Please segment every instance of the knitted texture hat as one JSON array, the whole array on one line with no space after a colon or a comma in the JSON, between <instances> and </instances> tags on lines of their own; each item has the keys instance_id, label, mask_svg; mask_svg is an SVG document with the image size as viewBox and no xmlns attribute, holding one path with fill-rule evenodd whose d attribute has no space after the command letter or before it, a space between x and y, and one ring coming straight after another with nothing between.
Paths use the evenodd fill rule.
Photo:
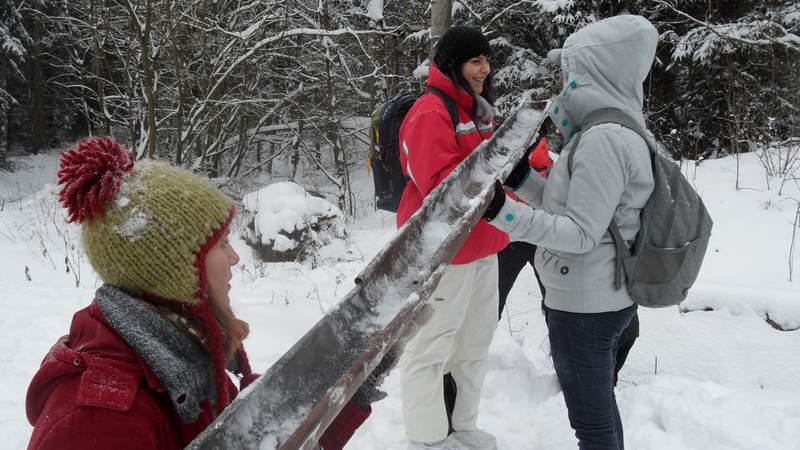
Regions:
<instances>
[{"instance_id":1,"label":"knitted texture hat","mask_svg":"<svg viewBox=\"0 0 800 450\"><path fill-rule=\"evenodd\" d=\"M449 75L459 69L463 63L474 57L482 55L491 56L491 48L489 42L483 34L478 30L465 26L456 26L449 29L437 42L433 61L442 73Z\"/></svg>"},{"instance_id":2,"label":"knitted texture hat","mask_svg":"<svg viewBox=\"0 0 800 450\"><path fill-rule=\"evenodd\" d=\"M226 387L224 337L221 327L214 317L209 304L205 263L206 255L213 245L222 238L235 212L233 201L206 181L188 171L153 161L134 162L132 154L109 138L91 138L81 142L74 148L62 154L57 180L63 187L59 197L69 214L68 221L82 223L82 240L88 259L102 280L137 297L161 301L184 313L199 318L206 336L206 346L214 366L218 391L218 408L229 403Z\"/></svg>"}]
</instances>

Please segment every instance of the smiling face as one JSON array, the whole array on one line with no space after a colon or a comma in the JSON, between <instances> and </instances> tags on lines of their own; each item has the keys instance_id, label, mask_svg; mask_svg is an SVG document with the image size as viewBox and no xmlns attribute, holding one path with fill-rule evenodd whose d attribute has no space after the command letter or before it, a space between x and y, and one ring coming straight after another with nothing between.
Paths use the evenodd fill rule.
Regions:
<instances>
[{"instance_id":1,"label":"smiling face","mask_svg":"<svg viewBox=\"0 0 800 450\"><path fill-rule=\"evenodd\" d=\"M231 268L239 262L239 257L228 241L228 236L229 230L226 229L222 237L209 251L206 256L205 263L209 294L211 301L216 303L221 306L228 306L230 303L229 292L232 275Z\"/></svg>"},{"instance_id":2,"label":"smiling face","mask_svg":"<svg viewBox=\"0 0 800 450\"><path fill-rule=\"evenodd\" d=\"M463 64L461 69L463 78L467 81L472 89L477 94L483 93L484 83L491 70L490 62L488 57L484 55L480 55L472 58Z\"/></svg>"}]
</instances>

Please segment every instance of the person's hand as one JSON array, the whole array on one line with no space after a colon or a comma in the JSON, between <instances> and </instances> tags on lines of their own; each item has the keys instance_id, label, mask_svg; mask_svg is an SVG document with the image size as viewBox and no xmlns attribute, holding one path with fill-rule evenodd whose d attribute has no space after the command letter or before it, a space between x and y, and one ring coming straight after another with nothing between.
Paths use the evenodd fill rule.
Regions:
<instances>
[{"instance_id":1,"label":"person's hand","mask_svg":"<svg viewBox=\"0 0 800 450\"><path fill-rule=\"evenodd\" d=\"M381 400L387 396L386 392L378 388L388 373L396 364L397 356L390 350L373 371L365 380L352 397L352 401L362 408L366 410L370 407L371 403Z\"/></svg>"},{"instance_id":2,"label":"person's hand","mask_svg":"<svg viewBox=\"0 0 800 450\"><path fill-rule=\"evenodd\" d=\"M542 137L533 145L533 149L528 158L529 166L539 173L547 173L552 167L553 163L549 153L549 145L546 138Z\"/></svg>"},{"instance_id":3,"label":"person's hand","mask_svg":"<svg viewBox=\"0 0 800 450\"><path fill-rule=\"evenodd\" d=\"M542 156L542 147L544 147L544 153L547 153L547 140L543 137L541 137L527 148L524 154L517 163L503 184L514 190L518 189L523 183L529 174L534 162L532 160L535 156L538 168L540 163L544 163ZM549 152L546 157L549 159Z\"/></svg>"},{"instance_id":4,"label":"person's hand","mask_svg":"<svg viewBox=\"0 0 800 450\"><path fill-rule=\"evenodd\" d=\"M491 201L485 212L483 214L482 218L490 222L495 218L502 208L505 202L506 194L504 189L499 181L495 181L494 188L494 193Z\"/></svg>"},{"instance_id":5,"label":"person's hand","mask_svg":"<svg viewBox=\"0 0 800 450\"><path fill-rule=\"evenodd\" d=\"M386 353L386 354L372 372L365 380L353 396L352 399L357 405L363 409L367 409L371 403L381 400L387 396L386 392L378 388L383 382L390 372L396 365L407 343L430 318L432 315L433 311L430 305L424 305L417 314L409 325L409 329L402 335L398 339Z\"/></svg>"}]
</instances>

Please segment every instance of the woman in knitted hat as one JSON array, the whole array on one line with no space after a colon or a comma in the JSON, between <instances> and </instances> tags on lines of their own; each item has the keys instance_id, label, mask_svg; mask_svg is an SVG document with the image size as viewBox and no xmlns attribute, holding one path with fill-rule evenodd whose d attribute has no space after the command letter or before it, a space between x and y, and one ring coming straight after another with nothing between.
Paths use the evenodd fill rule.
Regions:
<instances>
[{"instance_id":1,"label":"woman in knitted hat","mask_svg":"<svg viewBox=\"0 0 800 450\"><path fill-rule=\"evenodd\" d=\"M69 212L69 221L81 223L83 246L91 264L105 284L97 290L93 303L74 314L70 332L52 347L32 381L27 394L26 414L34 429L28 448L32 450L109 449L182 449L232 401L238 391L227 372L236 376L242 389L255 380L242 345L249 331L246 323L236 318L229 304L231 269L240 259L226 239L235 210L234 203L212 185L189 172L162 163L134 160L129 152L108 138L92 138L63 154L59 172L60 200ZM371 411L369 406L350 402L319 442L325 450L340 449Z\"/></svg>"},{"instance_id":2,"label":"woman in knitted hat","mask_svg":"<svg viewBox=\"0 0 800 450\"><path fill-rule=\"evenodd\" d=\"M498 307L497 253L509 243L506 234L481 221L477 225L448 266L431 299L433 315L406 347L401 365L401 383L405 431L410 443L409 449L473 449L490 450L496 447L494 436L476 428L480 396L485 373L485 361L496 324ZM400 129L401 166L409 179L398 208L397 225L401 226L417 211L428 194L484 140L491 137L494 129L490 57L491 49L488 41L479 31L463 26L452 27L438 42L427 82L428 93L421 96L409 111ZM443 373L451 372L459 392L452 413L452 434L448 435L449 425L443 398ZM454 104L459 122L455 127L446 103Z\"/></svg>"}]
</instances>

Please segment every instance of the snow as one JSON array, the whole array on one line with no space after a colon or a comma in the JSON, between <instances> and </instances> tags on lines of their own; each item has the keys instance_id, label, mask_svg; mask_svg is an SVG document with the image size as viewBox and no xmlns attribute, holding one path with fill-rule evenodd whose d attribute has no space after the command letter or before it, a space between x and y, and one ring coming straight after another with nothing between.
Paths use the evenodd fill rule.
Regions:
<instances>
[{"instance_id":1,"label":"snow","mask_svg":"<svg viewBox=\"0 0 800 450\"><path fill-rule=\"evenodd\" d=\"M430 59L426 59L418 65L414 70L412 74L412 77L419 80L423 80L427 78L429 73L430 67Z\"/></svg>"},{"instance_id":2,"label":"snow","mask_svg":"<svg viewBox=\"0 0 800 450\"><path fill-rule=\"evenodd\" d=\"M767 177L756 154L743 154L738 165L740 191L736 191L737 165L734 158L684 163L684 171L703 197L716 225L699 279L680 308L640 309L641 335L621 373L617 392L628 448L639 450L796 449L800 436L800 324L800 281L789 282L788 257L800 186L790 178L781 188L781 177ZM20 172L0 175L0 193L6 201L0 212L0 293L5 311L1 316L0 363L0 432L7 450L25 449L31 430L24 413L25 390L46 351L68 330L72 314L89 303L99 282L84 258L80 258L78 227L63 224L64 211L57 207L55 179L55 153L24 160ZM354 278L394 234L394 215L374 210L348 224L346 239L336 239L320 249L316 265L293 263L258 263L238 234L230 238L242 259L234 271L231 296L236 313L251 324L251 334L246 343L254 371L263 372L354 287ZM479 425L497 436L500 450L558 450L576 447L550 359L544 322L539 310L539 291L531 269L526 266L510 294L507 310L500 322L490 352ZM355 435L347 448L357 450L405 450L397 369L383 383L389 397L373 405L373 415ZM261 210L278 210L293 218L301 193L289 185L253 197ZM372 180L362 172L354 173L355 191L366 198L372 194ZM75 288L75 273L66 273L63 261L69 255L80 269L80 286ZM793 331L780 331L767 324L767 318L779 326ZM800 243L791 250L800 259ZM794 267L794 280L800 279L800 268ZM267 225L283 223L275 217ZM264 448L274 448L274 443L264 442Z\"/></svg>"},{"instance_id":3,"label":"snow","mask_svg":"<svg viewBox=\"0 0 800 450\"><path fill-rule=\"evenodd\" d=\"M0 49L2 52L17 58L21 57L27 53L21 41L17 37L13 36L9 30L5 27L3 23L0 23Z\"/></svg>"},{"instance_id":4,"label":"snow","mask_svg":"<svg viewBox=\"0 0 800 450\"><path fill-rule=\"evenodd\" d=\"M404 38L404 42L407 40L413 40L418 42L422 42L428 40L431 34L431 28L427 28L411 33Z\"/></svg>"},{"instance_id":5,"label":"snow","mask_svg":"<svg viewBox=\"0 0 800 450\"><path fill-rule=\"evenodd\" d=\"M543 12L548 13L553 13L570 8L575 3L574 0L537 0L532 3L540 8Z\"/></svg>"},{"instance_id":6,"label":"snow","mask_svg":"<svg viewBox=\"0 0 800 450\"><path fill-rule=\"evenodd\" d=\"M768 30L772 30L774 24L770 21L760 20L755 20L750 22L718 24L719 25L700 26L690 31L679 39L675 44L672 56L675 60L690 58L701 65L709 65L713 56L720 51L727 52L732 51L733 47L731 40L738 40L757 45L771 45L775 41L795 46L800 42L800 37L793 33L788 32L781 36L770 36Z\"/></svg>"},{"instance_id":7,"label":"snow","mask_svg":"<svg viewBox=\"0 0 800 450\"><path fill-rule=\"evenodd\" d=\"M133 242L141 238L144 231L148 223L148 215L143 211L134 210L130 212L129 217L114 230L121 235L126 237L129 241Z\"/></svg>"},{"instance_id":8,"label":"snow","mask_svg":"<svg viewBox=\"0 0 800 450\"><path fill-rule=\"evenodd\" d=\"M502 67L494 74L494 78L498 85L506 86L515 83L540 79L547 76L551 71L542 65L535 63L533 54L530 50L519 48L513 50L506 64ZM495 43L496 39L491 42Z\"/></svg>"},{"instance_id":9,"label":"snow","mask_svg":"<svg viewBox=\"0 0 800 450\"><path fill-rule=\"evenodd\" d=\"M377 23L383 20L384 8L384 0L369 0L367 7L367 16L373 21Z\"/></svg>"},{"instance_id":10,"label":"snow","mask_svg":"<svg viewBox=\"0 0 800 450\"><path fill-rule=\"evenodd\" d=\"M336 206L322 198L312 196L306 193L305 189L293 182L278 182L245 195L243 199L245 210L255 215L255 232L263 244L272 246L276 251L284 251L294 249L299 243L290 239L284 235L316 224L320 218L341 217L342 213Z\"/></svg>"},{"instance_id":11,"label":"snow","mask_svg":"<svg viewBox=\"0 0 800 450\"><path fill-rule=\"evenodd\" d=\"M58 160L53 153L40 153L35 155L17 156L8 155L15 166L14 172L0 172L0 203L16 201L28 196L37 191L46 183L55 183L57 178L55 174L58 168Z\"/></svg>"}]
</instances>

